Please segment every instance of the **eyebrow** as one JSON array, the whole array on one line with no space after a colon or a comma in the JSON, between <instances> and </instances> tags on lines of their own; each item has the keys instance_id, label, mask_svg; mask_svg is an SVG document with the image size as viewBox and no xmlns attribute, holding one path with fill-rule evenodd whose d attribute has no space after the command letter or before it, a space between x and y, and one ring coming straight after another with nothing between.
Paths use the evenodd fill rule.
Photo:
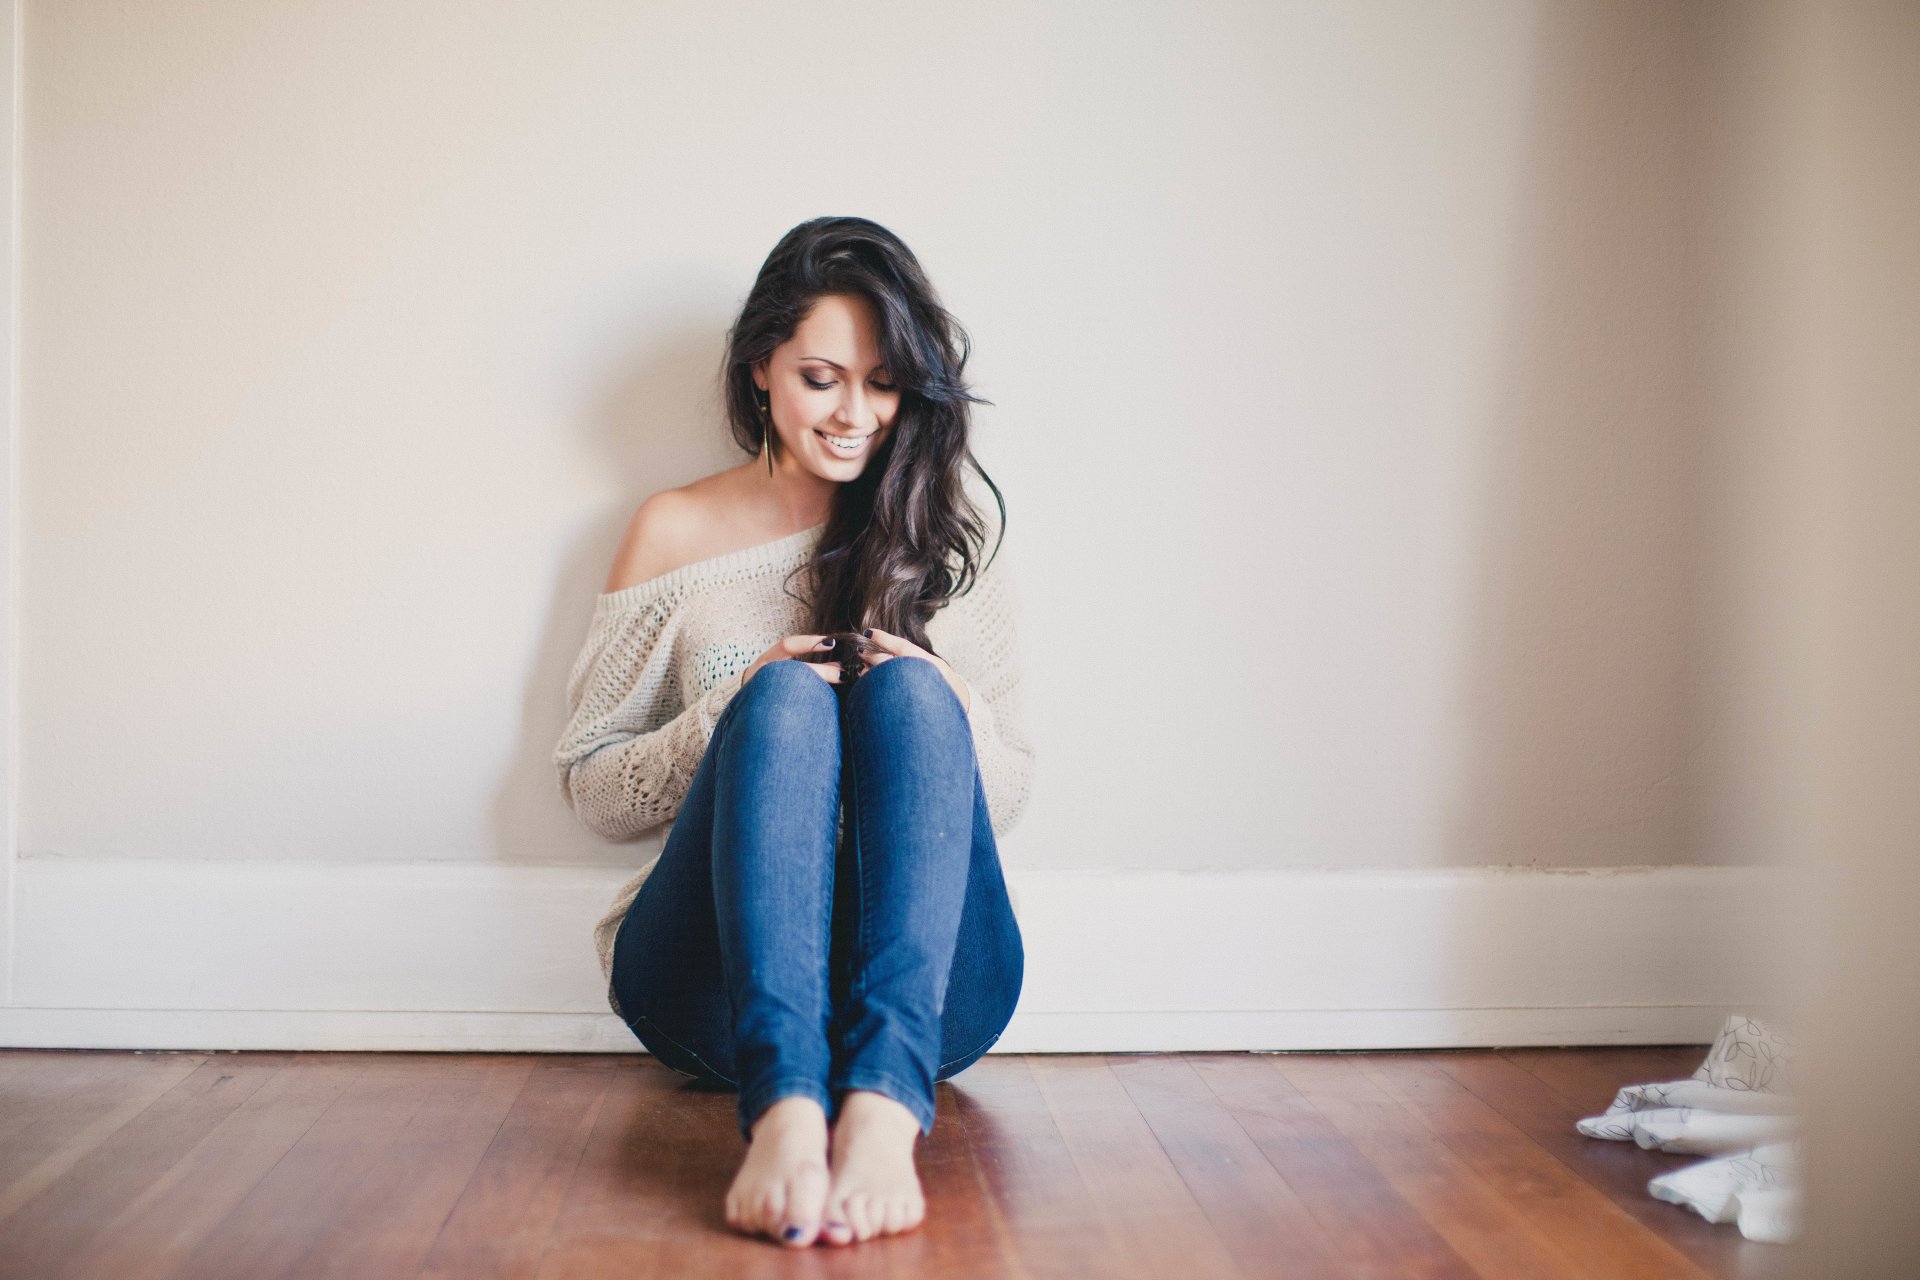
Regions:
<instances>
[{"instance_id":1,"label":"eyebrow","mask_svg":"<svg viewBox=\"0 0 1920 1280\"><path fill-rule=\"evenodd\" d=\"M845 367L833 361L823 357L813 356L802 356L798 359L817 361L828 365L841 372L846 372ZM876 368L885 368L883 363Z\"/></svg>"}]
</instances>

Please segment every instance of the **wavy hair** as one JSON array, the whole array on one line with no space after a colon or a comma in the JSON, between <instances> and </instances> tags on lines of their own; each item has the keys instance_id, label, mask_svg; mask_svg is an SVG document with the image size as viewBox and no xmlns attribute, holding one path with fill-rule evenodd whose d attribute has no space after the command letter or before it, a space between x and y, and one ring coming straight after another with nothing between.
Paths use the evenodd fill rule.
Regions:
<instances>
[{"instance_id":1,"label":"wavy hair","mask_svg":"<svg viewBox=\"0 0 1920 1280\"><path fill-rule=\"evenodd\" d=\"M925 624L954 597L965 593L977 578L988 529L962 484L968 466L991 488L999 513L1000 542L1004 540L1005 503L1000 491L972 454L970 405L993 403L973 395L963 379L971 344L965 330L941 305L917 258L898 236L865 217L835 216L810 219L786 233L766 258L727 338L722 374L730 434L750 456L759 456L764 433L750 369L787 340L822 295L858 295L870 300L878 317L878 343L886 369L902 394L892 429L861 475L838 486L817 550L801 570L811 580L811 630L822 633L878 627L930 650ZM765 448L778 449L779 434L767 429Z\"/></svg>"}]
</instances>

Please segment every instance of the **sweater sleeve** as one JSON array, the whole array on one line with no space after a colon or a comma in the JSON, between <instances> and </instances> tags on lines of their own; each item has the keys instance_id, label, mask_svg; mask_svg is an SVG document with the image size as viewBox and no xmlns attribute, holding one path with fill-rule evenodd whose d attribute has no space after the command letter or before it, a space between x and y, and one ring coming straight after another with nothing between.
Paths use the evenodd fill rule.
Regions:
<instances>
[{"instance_id":1,"label":"sweater sleeve","mask_svg":"<svg viewBox=\"0 0 1920 1280\"><path fill-rule=\"evenodd\" d=\"M1029 798L1035 753L1026 731L1018 646L1015 592L1003 568L1004 555L995 558L966 594L948 607L961 612L949 652L944 655L968 687L970 727L995 837L1000 837L1017 824Z\"/></svg>"},{"instance_id":2,"label":"sweater sleeve","mask_svg":"<svg viewBox=\"0 0 1920 1280\"><path fill-rule=\"evenodd\" d=\"M739 686L738 676L725 680L687 706L681 705L671 663L673 600L664 598L616 607L603 596L598 602L586 642L568 677L569 720L552 757L562 794L579 820L590 830L611 842L633 838L673 819L686 796L721 713Z\"/></svg>"}]
</instances>

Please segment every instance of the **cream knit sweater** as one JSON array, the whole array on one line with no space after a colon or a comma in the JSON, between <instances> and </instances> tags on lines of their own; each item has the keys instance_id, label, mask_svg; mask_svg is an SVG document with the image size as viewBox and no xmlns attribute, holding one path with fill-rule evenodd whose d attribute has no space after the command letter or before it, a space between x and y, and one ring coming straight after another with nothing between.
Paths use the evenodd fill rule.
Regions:
<instances>
[{"instance_id":1,"label":"cream knit sweater","mask_svg":"<svg viewBox=\"0 0 1920 1280\"><path fill-rule=\"evenodd\" d=\"M724 707L738 691L746 666L783 636L810 631L807 609L782 591L805 592L804 568L825 523L775 541L700 561L596 598L586 641L567 678L569 720L553 756L563 796L583 825L609 841L624 841L662 826L662 848ZM967 593L954 599L928 622L929 645L967 684L970 726L994 833L1001 836L1018 820L1029 794L1033 751L1025 733L1014 627L1015 607L1003 548ZM602 971L611 981L613 938L658 855L625 884L592 931ZM993 553L996 537L990 533L985 551Z\"/></svg>"}]
</instances>

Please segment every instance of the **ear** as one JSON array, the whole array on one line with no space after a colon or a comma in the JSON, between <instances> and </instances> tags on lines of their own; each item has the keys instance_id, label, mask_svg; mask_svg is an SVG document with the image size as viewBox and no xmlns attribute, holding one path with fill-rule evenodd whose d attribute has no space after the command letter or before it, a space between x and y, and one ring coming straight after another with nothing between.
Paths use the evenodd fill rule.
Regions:
<instances>
[{"instance_id":1,"label":"ear","mask_svg":"<svg viewBox=\"0 0 1920 1280\"><path fill-rule=\"evenodd\" d=\"M767 361L763 359L753 363L750 367L753 380L757 389L764 391L768 389L767 370Z\"/></svg>"}]
</instances>

